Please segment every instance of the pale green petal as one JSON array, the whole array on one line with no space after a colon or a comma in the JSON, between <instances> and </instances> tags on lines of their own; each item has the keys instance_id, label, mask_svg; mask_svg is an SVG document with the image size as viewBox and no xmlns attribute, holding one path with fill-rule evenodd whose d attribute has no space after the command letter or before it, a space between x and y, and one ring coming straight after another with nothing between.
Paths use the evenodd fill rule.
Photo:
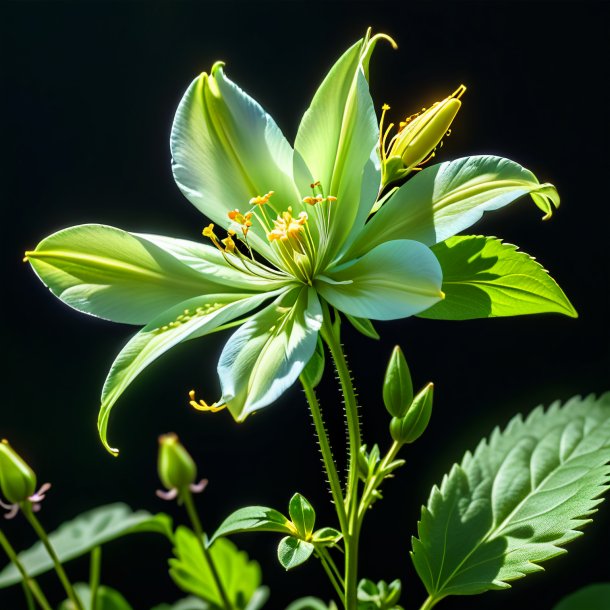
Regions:
<instances>
[{"instance_id":1,"label":"pale green petal","mask_svg":"<svg viewBox=\"0 0 610 610\"><path fill-rule=\"evenodd\" d=\"M265 300L278 294L277 291L258 295L230 294L221 294L209 295L187 300L166 311L148 324L128 342L115 359L104 385L101 398L102 402L98 419L98 428L103 445L112 453L118 452L109 446L106 438L108 422L111 410L120 396L136 377L149 365L160 356L179 343L211 333L220 326L247 313L262 304Z\"/></svg>"},{"instance_id":2,"label":"pale green petal","mask_svg":"<svg viewBox=\"0 0 610 610\"><path fill-rule=\"evenodd\" d=\"M325 194L337 197L337 201L332 204L330 236L321 243L323 266L336 256L355 225L359 226L363 224L373 204L379 185L379 168L370 160L379 138L377 120L367 81L368 62L379 35L369 40L368 36L347 50L334 65L316 93L300 124L295 143L295 174L302 192L307 192L310 182L320 181ZM316 206L311 214L316 216L316 224L322 224L324 219L321 206ZM363 185L363 170L367 166L367 184ZM370 182L375 183L375 189L370 188ZM304 166L308 168L309 174L303 171Z\"/></svg>"},{"instance_id":3,"label":"pale green petal","mask_svg":"<svg viewBox=\"0 0 610 610\"><path fill-rule=\"evenodd\" d=\"M249 267L245 267L243 261L229 255L233 266L227 265L227 260L216 247L192 241L157 235L143 234L135 234L160 247L189 267L237 291L267 291L279 288L292 278L271 268L262 269L246 262ZM261 275L253 275L247 271L255 270ZM237 270L235 266L242 270Z\"/></svg>"},{"instance_id":4,"label":"pale green petal","mask_svg":"<svg viewBox=\"0 0 610 610\"><path fill-rule=\"evenodd\" d=\"M318 333L322 322L322 310L315 291L311 288L297 288L281 296L272 304L258 313L235 332L224 348L218 364L218 372L222 388L222 397L220 401L226 403L236 421L242 421L250 414L272 403L294 383L315 351Z\"/></svg>"},{"instance_id":5,"label":"pale green petal","mask_svg":"<svg viewBox=\"0 0 610 610\"><path fill-rule=\"evenodd\" d=\"M204 73L195 79L186 92L177 110L171 133L171 147L174 177L185 196L202 212L214 222L223 227L228 227L227 212L236 208L243 212L250 208L249 201L252 197L276 191L269 204L270 210L282 210L300 204L300 196L292 179L293 151L276 124L260 105L225 76L222 69L222 63L216 63L209 74ZM276 260L259 223L254 223L249 235L252 246L269 258Z\"/></svg>"},{"instance_id":6,"label":"pale green petal","mask_svg":"<svg viewBox=\"0 0 610 610\"><path fill-rule=\"evenodd\" d=\"M58 232L46 238L31 252L26 253L27 259L44 284L62 301L80 311L114 321L135 324L144 324L177 303L200 294L237 291L230 276L227 272L200 271L155 244L149 239L108 226L91 224L72 227ZM218 271L226 264L219 261Z\"/></svg>"},{"instance_id":7,"label":"pale green petal","mask_svg":"<svg viewBox=\"0 0 610 610\"><path fill-rule=\"evenodd\" d=\"M479 220L484 212L498 209L529 193L538 206L546 212L545 219L551 216L554 206L559 206L559 198L554 187L547 183L541 185L532 173L515 162L495 156L471 156L443 163L425 169L402 185L369 221L351 249L347 256L356 256L385 241L397 239L413 239L429 245L442 241L469 227Z\"/></svg>"},{"instance_id":8,"label":"pale green petal","mask_svg":"<svg viewBox=\"0 0 610 610\"><path fill-rule=\"evenodd\" d=\"M318 277L315 285L320 295L338 310L355 317L382 320L388 320L408 317L422 312L442 299L441 285L442 281L441 267L431 250L426 246L418 242L407 240L396 240L379 245L361 258L327 273L327 277Z\"/></svg>"}]
</instances>

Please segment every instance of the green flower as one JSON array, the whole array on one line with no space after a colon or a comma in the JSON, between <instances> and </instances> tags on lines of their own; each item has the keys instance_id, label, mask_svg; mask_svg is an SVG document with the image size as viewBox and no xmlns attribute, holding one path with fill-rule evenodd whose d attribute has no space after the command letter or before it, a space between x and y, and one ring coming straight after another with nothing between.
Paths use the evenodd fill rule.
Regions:
<instances>
[{"instance_id":1,"label":"green flower","mask_svg":"<svg viewBox=\"0 0 610 610\"><path fill-rule=\"evenodd\" d=\"M402 186L383 192L378 121L367 83L369 61L376 42L390 37L366 35L339 58L317 91L299 126L294 149L262 107L225 76L221 61L192 82L178 108L170 137L174 176L185 197L213 222L204 229L206 244L153 235L132 234L103 225L81 225L53 234L26 255L38 275L57 297L80 311L118 322L144 325L117 356L104 386L98 425L103 444L111 451L106 439L109 412L123 391L145 367L177 344L231 326L239 326L228 340L217 363L222 397L210 406L192 396L192 404L215 411L226 406L238 422L274 401L296 381L314 352L326 305L354 318L385 320L404 318L425 311L443 298L441 266L430 247L471 226L485 211L497 209L529 192L548 215L558 200L553 186L540 184L530 172L510 161L490 156L469 157L423 169Z\"/></svg>"}]
</instances>

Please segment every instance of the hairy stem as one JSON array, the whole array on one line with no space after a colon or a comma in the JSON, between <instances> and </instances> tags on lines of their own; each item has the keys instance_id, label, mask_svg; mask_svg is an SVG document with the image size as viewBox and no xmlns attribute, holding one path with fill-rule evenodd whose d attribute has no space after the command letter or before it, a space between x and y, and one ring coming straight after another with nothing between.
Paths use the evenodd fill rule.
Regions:
<instances>
[{"instance_id":1,"label":"hairy stem","mask_svg":"<svg viewBox=\"0 0 610 610\"><path fill-rule=\"evenodd\" d=\"M72 585L54 549L51 544L45 531L35 515L29 502L22 503L22 511L25 517L35 531L53 562L56 573L69 599L76 610L84 610L81 602L76 594Z\"/></svg>"},{"instance_id":2,"label":"hairy stem","mask_svg":"<svg viewBox=\"0 0 610 610\"><path fill-rule=\"evenodd\" d=\"M302 374L300 380L305 392L306 397L309 405L317 435L325 469L342 534L345 535L348 529L347 518L341 486L325 426L323 420L319 403L314 390Z\"/></svg>"},{"instance_id":3,"label":"hairy stem","mask_svg":"<svg viewBox=\"0 0 610 610\"><path fill-rule=\"evenodd\" d=\"M195 508L192 495L188 489L183 496L184 504L198 541L205 560L209 566L211 574L220 597L222 601L222 607L226 610L233 610L233 606L229 600L210 552L206 546L204 540L204 535L199 517Z\"/></svg>"},{"instance_id":4,"label":"hairy stem","mask_svg":"<svg viewBox=\"0 0 610 610\"><path fill-rule=\"evenodd\" d=\"M347 530L344 534L345 554L345 596L344 605L347 610L355 610L357 606L357 582L358 560L359 531L358 514L358 458L361 442L360 424L357 409L357 401L351 377L341 343L333 331L329 316L326 316L321 331L322 337L328 346L338 375L344 400L349 437L349 463L347 495L345 499L345 507L348 521Z\"/></svg>"},{"instance_id":5,"label":"hairy stem","mask_svg":"<svg viewBox=\"0 0 610 610\"><path fill-rule=\"evenodd\" d=\"M51 606L40 588L34 579L29 576L11 544L2 531L0 529L0 545L3 549L11 562L15 565L21 576L27 603L28 609L33 607L32 597L35 598L42 610L52 610Z\"/></svg>"}]
</instances>

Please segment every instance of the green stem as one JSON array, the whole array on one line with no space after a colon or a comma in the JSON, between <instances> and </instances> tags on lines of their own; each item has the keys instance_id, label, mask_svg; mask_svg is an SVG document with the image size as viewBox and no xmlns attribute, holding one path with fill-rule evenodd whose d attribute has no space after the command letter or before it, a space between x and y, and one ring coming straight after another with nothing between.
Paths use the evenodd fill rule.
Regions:
<instances>
[{"instance_id":1,"label":"green stem","mask_svg":"<svg viewBox=\"0 0 610 610\"><path fill-rule=\"evenodd\" d=\"M322 337L327 344L331 353L339 379L344 400L349 437L349 464L347 493L345 504L348 520L348 530L344 533L345 555L345 598L344 605L347 610L355 610L357 606L357 581L358 561L359 529L358 514L358 458L361 442L360 424L357 409L357 401L350 373L340 341L333 331L330 320L330 316L325 316L325 320L321 330Z\"/></svg>"},{"instance_id":2,"label":"green stem","mask_svg":"<svg viewBox=\"0 0 610 610\"><path fill-rule=\"evenodd\" d=\"M30 589L26 581L22 580L22 583L21 583L24 595L26 600L27 610L35 610L34 598Z\"/></svg>"},{"instance_id":3,"label":"green stem","mask_svg":"<svg viewBox=\"0 0 610 610\"><path fill-rule=\"evenodd\" d=\"M12 563L13 563L21 575L24 586L24 590L27 590L36 600L42 609L43 610L52 610L51 606L42 591L39 587L35 580L28 575L22 563L18 558L17 554L3 532L0 529L0 544ZM28 600L28 607L30 607L31 596Z\"/></svg>"},{"instance_id":4,"label":"green stem","mask_svg":"<svg viewBox=\"0 0 610 610\"><path fill-rule=\"evenodd\" d=\"M44 529L36 517L29 502L24 502L21 507L23 514L38 536L52 560L58 577L62 584L68 597L76 610L84 610L80 601L74 590L72 585L55 551L52 546Z\"/></svg>"},{"instance_id":5,"label":"green stem","mask_svg":"<svg viewBox=\"0 0 610 610\"><path fill-rule=\"evenodd\" d=\"M90 562L90 582L89 582L91 597L91 610L97 610L98 604L97 596L100 582L101 564L101 547L97 546L91 551Z\"/></svg>"},{"instance_id":6,"label":"green stem","mask_svg":"<svg viewBox=\"0 0 610 610\"><path fill-rule=\"evenodd\" d=\"M344 603L344 597L342 581L337 573L337 569L332 559L328 554L324 552L324 549L320 547L316 549L317 553L322 565L328 576L330 581L334 588L341 602Z\"/></svg>"},{"instance_id":7,"label":"green stem","mask_svg":"<svg viewBox=\"0 0 610 610\"><path fill-rule=\"evenodd\" d=\"M183 496L184 504L198 541L205 560L209 567L216 587L222 602L222 607L226 610L233 610L233 606L229 600L210 552L206 546L204 540L204 535L199 517L196 510L191 492L187 489Z\"/></svg>"},{"instance_id":8,"label":"green stem","mask_svg":"<svg viewBox=\"0 0 610 610\"><path fill-rule=\"evenodd\" d=\"M305 392L312 416L317 435L325 469L342 534L345 535L348 529L347 518L341 485L332 453L328 436L326 431L321 412L319 403L314 390L302 374L300 380Z\"/></svg>"},{"instance_id":9,"label":"green stem","mask_svg":"<svg viewBox=\"0 0 610 610\"><path fill-rule=\"evenodd\" d=\"M425 601L420 608L420 610L431 610L440 600L441 599L436 599L430 596L425 600Z\"/></svg>"}]
</instances>

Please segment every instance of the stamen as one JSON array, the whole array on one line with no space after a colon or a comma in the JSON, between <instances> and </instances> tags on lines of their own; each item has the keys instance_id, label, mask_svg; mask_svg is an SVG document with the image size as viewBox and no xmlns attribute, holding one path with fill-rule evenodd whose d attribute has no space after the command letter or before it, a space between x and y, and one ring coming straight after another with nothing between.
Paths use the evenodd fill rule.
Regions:
<instances>
[{"instance_id":1,"label":"stamen","mask_svg":"<svg viewBox=\"0 0 610 610\"><path fill-rule=\"evenodd\" d=\"M195 397L195 390L191 390L189 394L190 401L189 402L190 405L197 410L202 411L208 411L213 413L218 412L226 408L228 405L224 404L219 405L216 403L209 405L203 400L197 401Z\"/></svg>"},{"instance_id":2,"label":"stamen","mask_svg":"<svg viewBox=\"0 0 610 610\"><path fill-rule=\"evenodd\" d=\"M263 205L269 202L269 200L275 193L274 191L270 191L265 194L266 195L260 196L256 196L250 199L249 202L250 205Z\"/></svg>"},{"instance_id":3,"label":"stamen","mask_svg":"<svg viewBox=\"0 0 610 610\"><path fill-rule=\"evenodd\" d=\"M303 203L306 203L313 206L314 205L323 201L323 199L322 195L318 194L319 195L304 197L303 199Z\"/></svg>"}]
</instances>

